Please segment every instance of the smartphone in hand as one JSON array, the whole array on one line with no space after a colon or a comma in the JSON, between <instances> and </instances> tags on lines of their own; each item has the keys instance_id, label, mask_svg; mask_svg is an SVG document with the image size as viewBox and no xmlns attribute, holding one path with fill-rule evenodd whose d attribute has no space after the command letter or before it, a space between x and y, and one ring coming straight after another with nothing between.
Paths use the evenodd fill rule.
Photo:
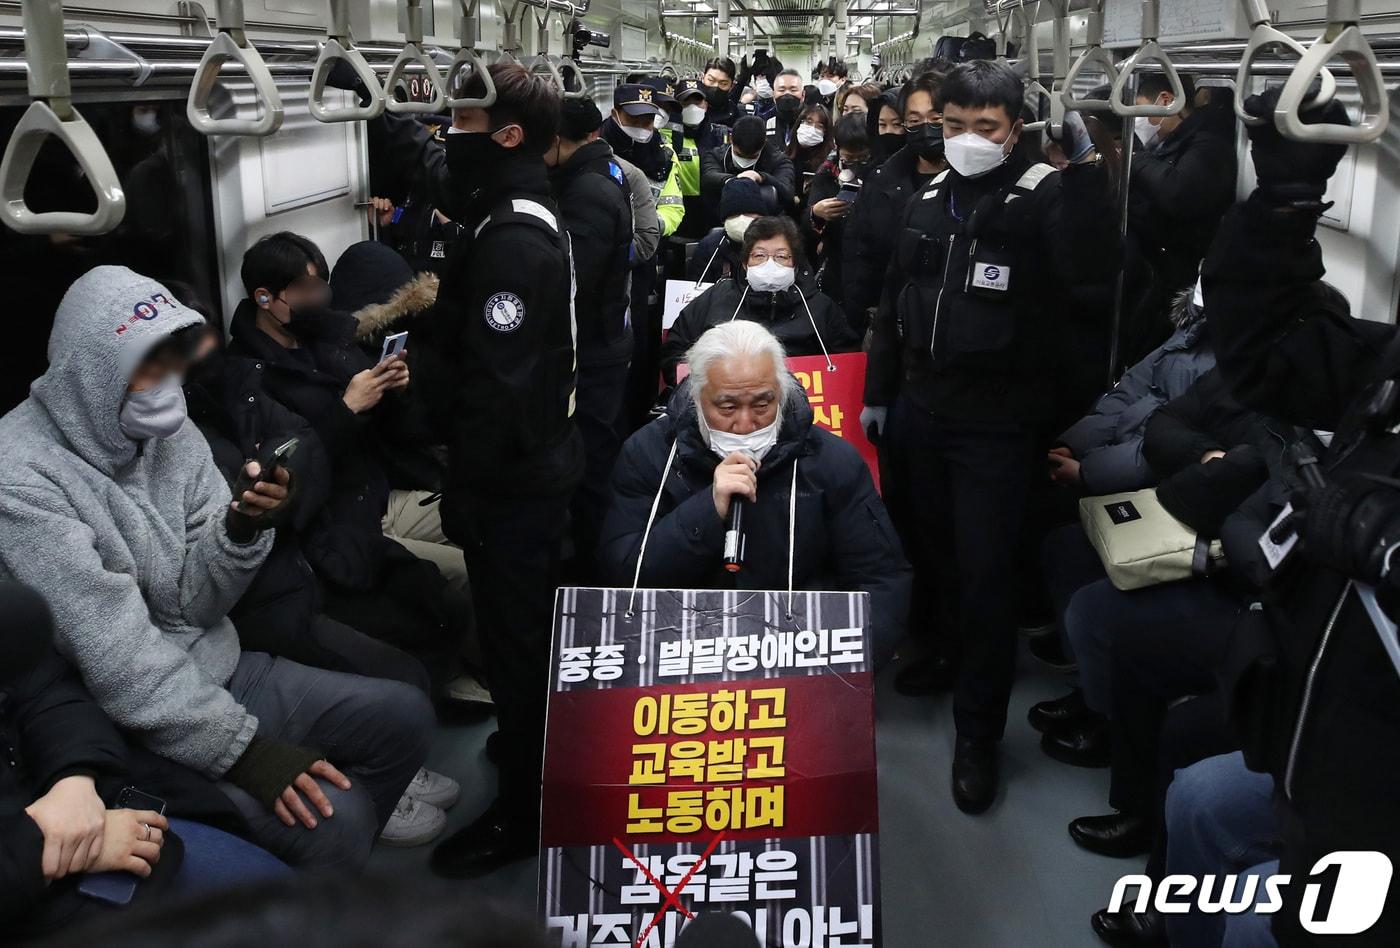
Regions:
<instances>
[{"instance_id":1,"label":"smartphone in hand","mask_svg":"<svg viewBox=\"0 0 1400 948\"><path fill-rule=\"evenodd\" d=\"M404 331L385 337L379 363L379 365L390 359L403 353L407 346L408 332Z\"/></svg>"},{"instance_id":2,"label":"smartphone in hand","mask_svg":"<svg viewBox=\"0 0 1400 948\"><path fill-rule=\"evenodd\" d=\"M241 499L245 491L251 490L256 483L275 479L276 473L295 453L299 446L299 439L293 437L275 448L268 457L257 457L261 473L254 479L247 474L246 464L241 468L233 488L233 497L239 504L239 510L243 512Z\"/></svg>"},{"instance_id":3,"label":"smartphone in hand","mask_svg":"<svg viewBox=\"0 0 1400 948\"><path fill-rule=\"evenodd\" d=\"M87 897L117 905L128 905L134 897L141 878L132 873L123 871L85 873L78 887L78 892ZM151 810L165 815L166 801L127 786L119 794L111 809Z\"/></svg>"}]
</instances>

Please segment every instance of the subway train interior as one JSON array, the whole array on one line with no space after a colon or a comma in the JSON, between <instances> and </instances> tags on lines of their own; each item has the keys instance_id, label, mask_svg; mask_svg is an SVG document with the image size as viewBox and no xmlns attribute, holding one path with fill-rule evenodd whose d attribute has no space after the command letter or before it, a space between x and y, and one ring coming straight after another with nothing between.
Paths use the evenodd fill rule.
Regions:
<instances>
[{"instance_id":1,"label":"subway train interior","mask_svg":"<svg viewBox=\"0 0 1400 948\"><path fill-rule=\"evenodd\" d=\"M0 387L0 944L895 948L1400 945L1400 636L1400 334L1400 0L0 0L0 276L7 298Z\"/></svg>"}]
</instances>

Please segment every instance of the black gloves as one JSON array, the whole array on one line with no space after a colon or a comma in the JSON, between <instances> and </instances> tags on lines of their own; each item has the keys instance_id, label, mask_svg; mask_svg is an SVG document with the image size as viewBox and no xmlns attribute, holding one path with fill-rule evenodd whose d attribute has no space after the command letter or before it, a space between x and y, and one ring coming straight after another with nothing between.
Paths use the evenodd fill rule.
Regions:
<instances>
[{"instance_id":1,"label":"black gloves","mask_svg":"<svg viewBox=\"0 0 1400 948\"><path fill-rule=\"evenodd\" d=\"M326 86L355 93L362 107L370 104L372 96L370 92L356 72L344 58L335 60L326 80Z\"/></svg>"},{"instance_id":2,"label":"black gloves","mask_svg":"<svg viewBox=\"0 0 1400 948\"><path fill-rule=\"evenodd\" d=\"M227 772L223 778L246 792L271 810L285 789L325 755L307 748L254 735L243 754Z\"/></svg>"},{"instance_id":3,"label":"black gloves","mask_svg":"<svg viewBox=\"0 0 1400 948\"><path fill-rule=\"evenodd\" d=\"M1251 96L1244 102L1245 110L1253 116L1267 119L1261 125L1248 127L1259 190L1270 203L1281 205L1315 205L1321 210L1321 201L1328 182L1346 151L1346 145L1299 142L1283 137L1272 118L1282 89L1271 89L1263 94ZM1334 99L1324 107L1305 110L1301 120L1306 124L1350 124L1345 108Z\"/></svg>"},{"instance_id":4,"label":"black gloves","mask_svg":"<svg viewBox=\"0 0 1400 948\"><path fill-rule=\"evenodd\" d=\"M1303 555L1310 560L1365 584L1378 585L1388 573L1386 560L1388 551L1400 541L1400 490L1362 475L1344 483L1334 483L1295 492L1291 499L1294 507L1292 526L1297 531ZM1390 574L1392 582L1400 578L1400 573Z\"/></svg>"}]
</instances>

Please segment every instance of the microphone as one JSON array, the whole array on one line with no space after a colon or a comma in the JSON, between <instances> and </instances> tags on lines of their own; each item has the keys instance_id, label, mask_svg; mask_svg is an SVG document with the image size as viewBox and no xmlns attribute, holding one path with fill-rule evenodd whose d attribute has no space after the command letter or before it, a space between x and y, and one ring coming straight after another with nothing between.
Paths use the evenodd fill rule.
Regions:
<instances>
[{"instance_id":1,"label":"microphone","mask_svg":"<svg viewBox=\"0 0 1400 948\"><path fill-rule=\"evenodd\" d=\"M723 563L726 570L732 574L742 571L746 544L743 528L744 510L748 502L747 498L739 495L733 495L730 501L730 508L726 522ZM745 450L741 451L758 465L759 459L752 453Z\"/></svg>"},{"instance_id":2,"label":"microphone","mask_svg":"<svg viewBox=\"0 0 1400 948\"><path fill-rule=\"evenodd\" d=\"M745 538L743 532L743 516L744 508L747 504L747 498L738 495L731 497L730 508L727 519L724 541L724 568L731 573L737 573L742 570L745 544Z\"/></svg>"}]
</instances>

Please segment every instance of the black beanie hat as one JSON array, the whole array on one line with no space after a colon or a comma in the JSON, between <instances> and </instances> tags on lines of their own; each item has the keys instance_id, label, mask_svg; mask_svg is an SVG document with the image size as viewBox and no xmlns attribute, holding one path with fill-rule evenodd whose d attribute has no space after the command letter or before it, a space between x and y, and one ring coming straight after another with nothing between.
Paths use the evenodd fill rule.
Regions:
<instances>
[{"instance_id":1,"label":"black beanie hat","mask_svg":"<svg viewBox=\"0 0 1400 948\"><path fill-rule=\"evenodd\" d=\"M590 97L589 98L564 99L561 107L560 136L568 141L575 142L581 141L601 126L603 121L602 113L596 103Z\"/></svg>"},{"instance_id":2,"label":"black beanie hat","mask_svg":"<svg viewBox=\"0 0 1400 948\"><path fill-rule=\"evenodd\" d=\"M368 306L386 303L395 292L414 278L413 270L402 256L387 245L374 241L362 241L352 245L344 251L333 267L330 282L333 308L346 313L354 313Z\"/></svg>"},{"instance_id":3,"label":"black beanie hat","mask_svg":"<svg viewBox=\"0 0 1400 948\"><path fill-rule=\"evenodd\" d=\"M774 213L776 209L770 211L764 189L758 183L748 179L735 177L726 182L722 188L719 207L721 221L738 214L753 214L762 216Z\"/></svg>"}]
</instances>

